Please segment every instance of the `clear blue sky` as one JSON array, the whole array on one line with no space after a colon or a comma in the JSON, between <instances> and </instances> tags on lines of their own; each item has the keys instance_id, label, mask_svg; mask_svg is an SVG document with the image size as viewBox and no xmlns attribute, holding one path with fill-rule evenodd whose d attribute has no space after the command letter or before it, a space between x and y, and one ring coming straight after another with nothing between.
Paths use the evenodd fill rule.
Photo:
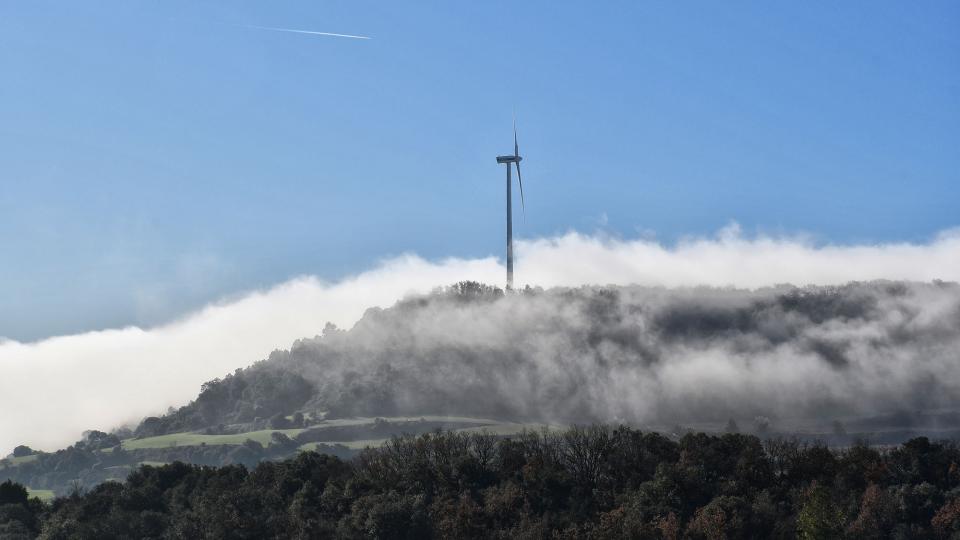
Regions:
<instances>
[{"instance_id":1,"label":"clear blue sky","mask_svg":"<svg viewBox=\"0 0 960 540\"><path fill-rule=\"evenodd\" d=\"M85 2L9 1L0 6L0 335L23 340L96 328L160 322L215 298L309 272L333 279L367 268L383 257L411 251L427 257L502 255L503 173L493 157L511 151L511 112L516 107L524 165L528 217L516 232L527 237L598 229L628 237L650 230L666 243L687 234L709 234L735 219L750 233L808 232L824 242L922 241L960 222L960 8L958 2L753 2L240 2L115 0ZM368 41L254 30L243 24L369 35Z\"/></svg>"}]
</instances>

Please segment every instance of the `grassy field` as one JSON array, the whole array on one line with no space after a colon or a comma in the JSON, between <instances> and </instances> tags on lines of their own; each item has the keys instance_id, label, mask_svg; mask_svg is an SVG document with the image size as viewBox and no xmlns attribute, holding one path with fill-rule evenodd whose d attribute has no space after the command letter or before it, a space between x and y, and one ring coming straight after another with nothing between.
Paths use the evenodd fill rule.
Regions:
<instances>
[{"instance_id":1,"label":"grassy field","mask_svg":"<svg viewBox=\"0 0 960 540\"><path fill-rule=\"evenodd\" d=\"M277 432L282 433L292 438L304 430L302 429L287 429L285 430L264 430L228 435L210 435L199 433L178 433L140 439L127 439L122 442L122 447L127 450L154 448L162 448L178 446L198 446L202 444L211 445L239 445L244 443L248 438L265 445L269 444L272 433Z\"/></svg>"},{"instance_id":2,"label":"grassy field","mask_svg":"<svg viewBox=\"0 0 960 540\"><path fill-rule=\"evenodd\" d=\"M312 428L336 427L345 426L357 426L373 424L377 418L392 423L418 422L419 421L449 423L467 423L479 425L498 424L499 422L495 420L452 416L446 416L424 415L425 416L407 417L359 417L325 420L310 426Z\"/></svg>"},{"instance_id":3,"label":"grassy field","mask_svg":"<svg viewBox=\"0 0 960 540\"><path fill-rule=\"evenodd\" d=\"M53 500L56 496L52 490L32 489L28 488L28 493L30 497L36 497L46 502Z\"/></svg>"},{"instance_id":4,"label":"grassy field","mask_svg":"<svg viewBox=\"0 0 960 540\"><path fill-rule=\"evenodd\" d=\"M16 466L34 461L39 458L39 454L34 454L30 455L17 457L5 458L4 461L8 463L12 466Z\"/></svg>"},{"instance_id":5,"label":"grassy field","mask_svg":"<svg viewBox=\"0 0 960 540\"><path fill-rule=\"evenodd\" d=\"M122 441L122 447L126 450L173 447L178 446L221 445L241 445L249 438L266 446L270 443L272 433L278 432L294 438L305 429L285 429L283 430L264 430L227 435L210 435L199 433L180 433L140 439L129 439ZM384 417L380 419L396 424L420 421L455 424L470 424L472 427L460 427L454 430L463 432L484 431L498 435L515 435L524 430L539 430L544 427L555 429L561 427L552 425L517 423L505 423L494 420L451 416L440 416L426 415L414 417ZM311 429L330 427L364 426L374 424L376 417L358 417L328 420L310 426ZM340 444L352 449L360 449L370 446L381 446L387 438L349 441L327 442L323 444ZM316 448L316 443L308 443L299 447L304 450L312 450Z\"/></svg>"}]
</instances>

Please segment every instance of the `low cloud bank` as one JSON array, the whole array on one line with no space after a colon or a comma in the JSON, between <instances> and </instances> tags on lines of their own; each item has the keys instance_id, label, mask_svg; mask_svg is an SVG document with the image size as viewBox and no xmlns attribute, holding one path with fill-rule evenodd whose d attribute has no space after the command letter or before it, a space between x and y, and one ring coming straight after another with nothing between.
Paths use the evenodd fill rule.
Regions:
<instances>
[{"instance_id":1,"label":"low cloud bank","mask_svg":"<svg viewBox=\"0 0 960 540\"><path fill-rule=\"evenodd\" d=\"M663 428L677 423L721 425L729 419L751 422L757 416L771 417L779 429L823 429L840 419L862 426L866 420L885 429L924 428L955 428L960 399L960 284L881 280L836 286L768 287L755 290L707 287L585 286L532 291L506 297L470 284L405 301L390 309L369 311L351 330L297 341L289 352L277 352L232 387L253 386L269 370L300 374L318 390L302 407L347 416L413 416L426 413L569 423L624 421ZM191 411L177 417L216 423L249 422L254 414L251 404L221 403L205 411L228 411L224 418ZM208 395L208 404L231 394L225 390ZM902 419L900 413L926 412Z\"/></svg>"},{"instance_id":2,"label":"low cloud bank","mask_svg":"<svg viewBox=\"0 0 960 540\"><path fill-rule=\"evenodd\" d=\"M173 322L149 329L125 328L51 338L32 343L0 342L0 455L19 443L52 450L76 440L84 429L103 429L160 412L168 406L181 405L195 397L201 383L263 358L276 348L286 347L296 339L319 334L328 320L348 328L371 306L387 307L408 294L427 292L437 286L465 280L497 284L503 280L503 266L496 259L426 261L411 255L385 261L371 270L332 284L313 277L303 277L226 302L214 304ZM560 237L522 242L518 245L517 281L545 287L590 284L636 284L672 287L705 285L754 288L786 283L830 285L859 280L960 281L960 230L947 231L925 244L818 246L802 238L764 237L746 238L733 226L710 238L691 238L669 247L649 240L623 240L571 233ZM683 365L704 377L714 363L708 357L696 355Z\"/></svg>"}]
</instances>

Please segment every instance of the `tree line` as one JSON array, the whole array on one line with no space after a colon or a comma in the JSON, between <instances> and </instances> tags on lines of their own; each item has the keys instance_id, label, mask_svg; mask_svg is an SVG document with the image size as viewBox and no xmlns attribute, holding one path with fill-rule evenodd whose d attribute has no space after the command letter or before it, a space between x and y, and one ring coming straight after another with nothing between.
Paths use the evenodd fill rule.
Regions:
<instances>
[{"instance_id":1,"label":"tree line","mask_svg":"<svg viewBox=\"0 0 960 540\"><path fill-rule=\"evenodd\" d=\"M486 433L441 432L394 438L381 448L368 449L350 461L311 451L283 461L263 461L251 469L241 465L214 467L176 463L160 467L141 466L122 482L105 482L88 491L80 489L47 505L29 497L23 487L8 481L0 486L0 538L168 538L533 538L643 539L796 538L960 538L960 446L919 437L894 448L880 449L859 444L840 451L787 439L762 440L752 435L690 433L677 440L623 426L596 425L557 431L528 432L507 439Z\"/></svg>"}]
</instances>

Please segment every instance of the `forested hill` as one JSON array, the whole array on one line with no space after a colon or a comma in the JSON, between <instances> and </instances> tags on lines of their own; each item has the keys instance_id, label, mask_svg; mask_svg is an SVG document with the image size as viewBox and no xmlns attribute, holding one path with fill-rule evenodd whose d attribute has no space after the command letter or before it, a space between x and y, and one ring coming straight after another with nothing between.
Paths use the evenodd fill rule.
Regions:
<instances>
[{"instance_id":1,"label":"forested hill","mask_svg":"<svg viewBox=\"0 0 960 540\"><path fill-rule=\"evenodd\" d=\"M557 422L622 421L651 425L754 420L759 415L783 426L891 414L898 424L913 424L915 419L902 411L955 410L960 402L960 288L956 284L876 282L833 287L782 287L754 291L702 288L585 287L576 289L526 290L511 295L489 286L467 282L399 303L388 309L372 309L351 329L343 332L328 325L322 336L296 341L289 350L274 352L268 359L205 385L196 401L164 417L146 419L135 431L139 437L240 423L261 429L300 412L307 419L355 416L450 415Z\"/></svg>"},{"instance_id":2,"label":"forested hill","mask_svg":"<svg viewBox=\"0 0 960 540\"><path fill-rule=\"evenodd\" d=\"M834 287L783 287L760 290L605 287L521 291L511 294L475 283L462 283L382 309L372 309L349 331L328 326L319 337L304 339L258 363L204 384L197 399L181 408L114 432L92 431L66 449L44 454L21 446L0 463L0 480L11 479L32 488L65 495L77 484L89 487L107 480L121 480L144 463L240 464L250 466L314 449L348 459L367 446L377 447L394 435L428 433L437 429L510 435L546 424L624 423L678 437L691 430L712 432L752 432L764 438L791 437L843 447L862 439L874 444L897 444L914 437L960 439L960 288L956 284L873 282Z\"/></svg>"}]
</instances>

